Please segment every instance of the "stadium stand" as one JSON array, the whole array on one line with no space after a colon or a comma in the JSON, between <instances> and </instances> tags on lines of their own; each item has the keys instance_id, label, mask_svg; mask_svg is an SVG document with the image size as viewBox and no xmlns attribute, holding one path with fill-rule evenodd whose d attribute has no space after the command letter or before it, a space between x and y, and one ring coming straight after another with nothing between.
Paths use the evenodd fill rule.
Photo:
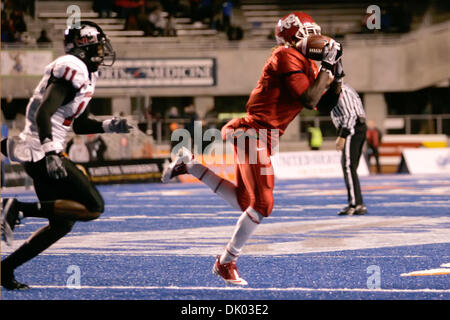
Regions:
<instances>
[{"instance_id":1,"label":"stadium stand","mask_svg":"<svg viewBox=\"0 0 450 320\"><path fill-rule=\"evenodd\" d=\"M43 42L39 47L51 48L54 55L61 54L62 31L66 28L68 15L67 8L70 4L80 7L83 19L89 19L99 24L107 33L121 58L152 59L162 57L195 57L202 56L213 57L217 60L218 86L214 88L175 89L171 88L146 88L145 94L152 96L195 96L207 96L214 100L213 96L245 96L251 89L245 85L254 86L254 80L249 78L258 76L260 65L267 54L267 49L274 46L273 29L278 19L289 12L299 10L308 12L321 25L323 33L338 38L346 48L353 47L361 48L373 46L372 54L376 52L375 47L397 46L396 52L403 52L409 42L418 43L418 38L428 39L427 35L445 34L450 15L444 4L438 1L425 1L409 7L409 18L401 21L402 26L395 25L392 21L378 31L364 29L366 10L370 2L326 0L320 2L309 0L299 2L290 0L277 1L243 0L234 3L229 26L242 29L242 41L230 41L230 36L223 27L221 11L216 9L214 19L193 19L186 7L174 13L164 8L160 15L166 19L172 18L175 23L176 34L155 36L127 25L127 18L116 12L106 16L97 12L93 1L36 1L34 8L22 8L26 31L13 42L2 42L2 49L37 48L35 42L40 36L42 30L46 30L50 42ZM402 129L392 128L390 132L412 134L420 131L427 111L422 112L419 106L411 114L391 113L384 115L387 120L406 117ZM406 85L398 90L416 91L423 88L437 86L431 95L448 87L448 82L435 83L444 80L436 68L436 72L427 73L422 82L397 82ZM286 140L293 141L302 137L307 123L313 122L322 126L325 135L334 135L327 115L316 116L304 114L296 130L301 134L287 135ZM23 77L20 83L12 85L12 78L5 79L2 91L26 99L35 85L32 78ZM118 88L114 91L101 87L97 94L106 99L126 99L144 94L140 88ZM154 132L155 150L168 150L160 145L167 142L167 128L170 123L163 118L157 120L161 128L160 133ZM449 112L441 108L440 113L431 115L436 123L434 133L445 133L449 119ZM395 17L404 8L396 6L407 2L381 1L378 5L388 10L382 13ZM17 2L4 0L2 15L8 18ZM114 137L106 142L116 146L109 149L112 156L117 155L121 140ZM361 91L362 95L371 94L373 84L382 82L373 81L375 73ZM236 61L235 75L229 75L220 79L226 72L224 66ZM355 75L349 65L349 80L357 79L357 84L365 85L359 76L366 76L365 72ZM389 102L389 112L405 107L396 102ZM7 19L2 19L2 40L5 35ZM368 67L371 60L360 60L361 66ZM244 76L239 68L244 65L249 69ZM400 73L399 79L406 79L406 74ZM414 65L415 74L421 71ZM243 112L240 108L229 112ZM234 85L239 78L239 86ZM147 139L143 136L136 140ZM381 93L381 97L390 95ZM137 123L139 119L130 119ZM189 1L179 1L185 4ZM10 92L14 86L15 92Z\"/></svg>"}]
</instances>

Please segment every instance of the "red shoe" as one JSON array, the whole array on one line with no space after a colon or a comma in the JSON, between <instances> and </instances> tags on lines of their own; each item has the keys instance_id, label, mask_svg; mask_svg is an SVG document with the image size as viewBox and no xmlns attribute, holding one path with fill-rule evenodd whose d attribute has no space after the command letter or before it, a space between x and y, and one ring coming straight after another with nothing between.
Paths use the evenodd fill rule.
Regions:
<instances>
[{"instance_id":1,"label":"red shoe","mask_svg":"<svg viewBox=\"0 0 450 320\"><path fill-rule=\"evenodd\" d=\"M220 264L220 256L217 256L217 258L212 270L212 273L223 278L226 283L236 285L248 285L247 281L240 277L240 276L237 269L236 263L235 261L229 262L231 263Z\"/></svg>"}]
</instances>

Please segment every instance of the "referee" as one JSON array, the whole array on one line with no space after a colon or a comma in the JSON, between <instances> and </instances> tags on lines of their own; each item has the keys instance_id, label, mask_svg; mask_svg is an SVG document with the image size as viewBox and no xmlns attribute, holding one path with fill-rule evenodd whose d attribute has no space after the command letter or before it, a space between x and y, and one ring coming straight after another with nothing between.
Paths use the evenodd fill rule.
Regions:
<instances>
[{"instance_id":1,"label":"referee","mask_svg":"<svg viewBox=\"0 0 450 320\"><path fill-rule=\"evenodd\" d=\"M348 196L348 205L337 214L339 215L363 215L367 213L367 209L363 202L357 170L363 147L366 137L367 126L366 125L366 117L360 97L352 87L342 81L345 75L343 71L341 60L336 65L335 78L328 91L323 97L318 105L318 109L322 111L330 112L333 123L337 130L336 149L342 152L341 162Z\"/></svg>"}]
</instances>

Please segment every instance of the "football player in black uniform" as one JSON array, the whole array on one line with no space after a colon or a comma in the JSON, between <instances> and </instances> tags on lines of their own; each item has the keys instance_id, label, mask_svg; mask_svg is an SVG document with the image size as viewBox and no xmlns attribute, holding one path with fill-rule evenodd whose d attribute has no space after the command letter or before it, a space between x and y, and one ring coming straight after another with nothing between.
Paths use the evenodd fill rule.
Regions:
<instances>
[{"instance_id":1,"label":"football player in black uniform","mask_svg":"<svg viewBox=\"0 0 450 320\"><path fill-rule=\"evenodd\" d=\"M39 202L21 202L14 198L4 199L2 217L2 239L11 244L14 227L21 218L32 217L46 218L50 223L37 231L15 251L1 261L1 285L9 290L28 289L27 285L16 281L14 274L16 268L38 255L72 230L75 221L89 221L97 218L104 212L104 202L100 193L83 172L63 154L65 140L68 132L73 129L76 134L86 134L112 132L119 133L127 133L131 127L127 123L126 119L115 118L103 121L98 121L88 118L87 106L93 95L100 65L113 65L115 58L115 54L110 43L105 34L97 24L87 21L81 21L79 27L70 27L65 32L65 54L48 65L43 76L27 106L25 127L19 136L1 140L1 152L12 160L21 162L27 173L32 179Z\"/></svg>"}]
</instances>

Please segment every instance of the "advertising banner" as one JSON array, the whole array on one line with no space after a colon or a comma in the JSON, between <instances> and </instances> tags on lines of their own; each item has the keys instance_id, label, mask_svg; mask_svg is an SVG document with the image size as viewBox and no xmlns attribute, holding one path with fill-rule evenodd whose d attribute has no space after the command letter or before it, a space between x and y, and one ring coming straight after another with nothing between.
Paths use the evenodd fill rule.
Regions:
<instances>
[{"instance_id":1,"label":"advertising banner","mask_svg":"<svg viewBox=\"0 0 450 320\"><path fill-rule=\"evenodd\" d=\"M420 148L416 149L403 149L403 159L405 162L407 169L410 174L446 174L450 173L450 148Z\"/></svg>"},{"instance_id":2,"label":"advertising banner","mask_svg":"<svg viewBox=\"0 0 450 320\"><path fill-rule=\"evenodd\" d=\"M104 68L100 68L99 73L99 78L97 82L97 87L159 87L182 86L212 86L216 85L216 60L213 58L186 58L182 59L170 58L162 59L125 59L116 61L112 67Z\"/></svg>"},{"instance_id":3,"label":"advertising banner","mask_svg":"<svg viewBox=\"0 0 450 320\"><path fill-rule=\"evenodd\" d=\"M53 53L49 50L1 50L1 76L42 76L43 73L46 66L52 62L53 58Z\"/></svg>"},{"instance_id":4,"label":"advertising banner","mask_svg":"<svg viewBox=\"0 0 450 320\"><path fill-rule=\"evenodd\" d=\"M274 169L276 179L290 179L313 178L343 177L343 174L341 164L341 153L333 150L326 150L324 151L285 152L281 152L271 159ZM359 176L366 176L370 174L365 160L363 156L361 156L359 166L357 171Z\"/></svg>"},{"instance_id":5,"label":"advertising banner","mask_svg":"<svg viewBox=\"0 0 450 320\"><path fill-rule=\"evenodd\" d=\"M83 163L80 169L84 168L91 181L96 184L110 184L123 183L146 182L160 182L164 162L168 159L134 159L132 160L115 160L96 162Z\"/></svg>"}]
</instances>

